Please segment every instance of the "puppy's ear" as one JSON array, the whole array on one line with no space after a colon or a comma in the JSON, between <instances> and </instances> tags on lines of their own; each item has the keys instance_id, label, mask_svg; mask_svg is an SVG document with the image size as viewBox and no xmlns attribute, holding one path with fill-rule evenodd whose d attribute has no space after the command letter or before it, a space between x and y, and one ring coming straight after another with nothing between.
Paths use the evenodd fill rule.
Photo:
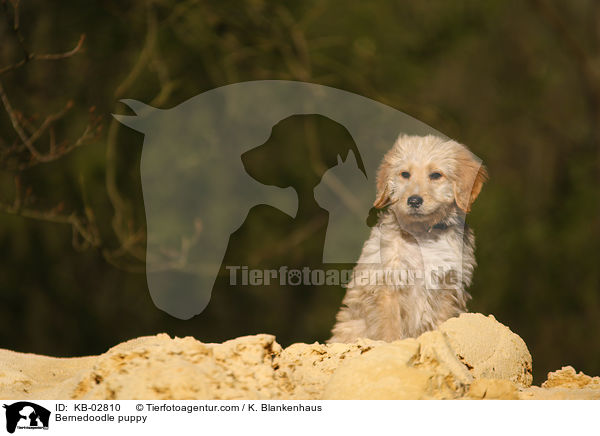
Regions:
<instances>
[{"instance_id":1,"label":"puppy's ear","mask_svg":"<svg viewBox=\"0 0 600 436\"><path fill-rule=\"evenodd\" d=\"M454 194L456 203L460 209L467 213L471 211L471 206L480 193L483 185L488 179L488 175L487 170L484 165L476 159L472 153L465 149L459 153L456 158L457 166L456 171L457 175L454 181Z\"/></svg>"},{"instance_id":2,"label":"puppy's ear","mask_svg":"<svg viewBox=\"0 0 600 436\"><path fill-rule=\"evenodd\" d=\"M377 188L376 199L373 206L378 209L382 209L390 203L390 197L391 191L389 185L389 178L391 169L391 165L384 160L379 168L377 176Z\"/></svg>"}]
</instances>

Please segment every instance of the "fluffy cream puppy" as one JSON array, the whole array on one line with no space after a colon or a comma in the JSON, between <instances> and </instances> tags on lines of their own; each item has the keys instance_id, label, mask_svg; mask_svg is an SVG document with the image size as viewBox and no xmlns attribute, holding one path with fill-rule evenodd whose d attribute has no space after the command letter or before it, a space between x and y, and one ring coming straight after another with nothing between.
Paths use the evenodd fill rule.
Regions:
<instances>
[{"instance_id":1,"label":"fluffy cream puppy","mask_svg":"<svg viewBox=\"0 0 600 436\"><path fill-rule=\"evenodd\" d=\"M361 337L389 341L416 336L433 329L446 320L466 311L466 303L470 296L466 290L470 284L475 265L473 232L466 226L464 218L488 177L485 167L466 147L454 141L434 136L411 136L401 135L381 163L377 178L377 192L374 207L380 210L378 222L372 229L370 237L365 243L349 284L329 342L351 342Z\"/></svg>"}]
</instances>

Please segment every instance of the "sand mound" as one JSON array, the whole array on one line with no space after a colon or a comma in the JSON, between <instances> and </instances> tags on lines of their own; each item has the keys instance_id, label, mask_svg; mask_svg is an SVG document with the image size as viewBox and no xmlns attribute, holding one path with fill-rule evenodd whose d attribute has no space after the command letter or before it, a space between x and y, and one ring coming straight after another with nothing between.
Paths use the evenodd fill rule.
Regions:
<instances>
[{"instance_id":1,"label":"sand mound","mask_svg":"<svg viewBox=\"0 0 600 436\"><path fill-rule=\"evenodd\" d=\"M465 314L446 322L436 331L428 332L417 338L390 343L362 340L352 344L294 344L283 350L273 336L264 334L237 338L220 344L204 344L191 337L171 339L167 334L138 338L118 345L99 356L66 359L32 355L0 350L0 397L4 399L455 399L459 398L472 399L600 398L600 378L587 376L568 366L551 374L542 387L531 387L531 355L522 339L492 317L479 314Z\"/></svg>"}]
</instances>

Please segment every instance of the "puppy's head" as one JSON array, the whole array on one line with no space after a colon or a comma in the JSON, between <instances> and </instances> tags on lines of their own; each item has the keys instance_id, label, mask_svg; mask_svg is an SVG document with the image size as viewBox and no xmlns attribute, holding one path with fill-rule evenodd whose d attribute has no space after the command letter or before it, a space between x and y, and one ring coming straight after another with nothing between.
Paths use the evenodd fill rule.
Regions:
<instances>
[{"instance_id":1,"label":"puppy's head","mask_svg":"<svg viewBox=\"0 0 600 436\"><path fill-rule=\"evenodd\" d=\"M391 149L385 156L377 174L377 193L374 207L379 208L389 206L402 224L427 228L441 222L451 214L459 212L467 213L480 192L483 184L487 179L487 171L480 161L464 146L454 141L444 139L434 136L411 136L401 135Z\"/></svg>"}]
</instances>

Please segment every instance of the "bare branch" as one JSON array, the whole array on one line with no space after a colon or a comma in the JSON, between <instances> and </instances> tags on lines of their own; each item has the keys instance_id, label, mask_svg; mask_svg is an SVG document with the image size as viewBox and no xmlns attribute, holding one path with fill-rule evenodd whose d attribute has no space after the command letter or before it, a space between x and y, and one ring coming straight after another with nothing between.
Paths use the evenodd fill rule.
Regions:
<instances>
[{"instance_id":1,"label":"bare branch","mask_svg":"<svg viewBox=\"0 0 600 436\"><path fill-rule=\"evenodd\" d=\"M2 0L2 4L4 11L6 19L8 25L11 29L21 48L23 52L25 60L29 59L31 54L28 50L25 45L24 39L22 35L20 30L19 13L19 6L20 0L15 0L11 1L13 9L13 21L11 26L10 15L7 4L6 0Z\"/></svg>"},{"instance_id":2,"label":"bare branch","mask_svg":"<svg viewBox=\"0 0 600 436\"><path fill-rule=\"evenodd\" d=\"M73 56L78 53L81 49L85 40L85 34L82 34L75 47L67 52L51 54L42 54L38 55L33 53L31 59L38 60L56 60L68 58Z\"/></svg>"},{"instance_id":3,"label":"bare branch","mask_svg":"<svg viewBox=\"0 0 600 436\"><path fill-rule=\"evenodd\" d=\"M10 71L12 71L21 67L30 61L37 60L46 60L51 61L65 59L73 56L79 52L82 48L85 40L85 34L82 34L79 40L74 48L66 52L61 53L47 54L42 54L28 53L26 57L17 63L0 68L0 75Z\"/></svg>"},{"instance_id":4,"label":"bare branch","mask_svg":"<svg viewBox=\"0 0 600 436\"><path fill-rule=\"evenodd\" d=\"M16 196L13 206L0 203L0 212L52 223L65 224L71 225L73 229L74 241L79 239L83 240L86 245L96 247L100 245L100 241L92 226L74 212L68 215L59 213L60 205L51 210L43 211L22 207L21 200L19 200L20 192ZM79 244L78 248L87 248L83 245Z\"/></svg>"},{"instance_id":5,"label":"bare branch","mask_svg":"<svg viewBox=\"0 0 600 436\"><path fill-rule=\"evenodd\" d=\"M48 54L35 54L27 49L23 36L20 30L19 13L19 6L20 0L11 0L13 8L13 24L10 23L10 15L6 1L7 0L2 0L2 4L7 22L23 52L23 59L16 63L0 68L0 75L10 71L12 71L21 67L30 61L35 60L51 60L49 61L64 59L73 56L81 50L85 39L85 34L82 34L74 48L68 51L62 53Z\"/></svg>"},{"instance_id":6,"label":"bare branch","mask_svg":"<svg viewBox=\"0 0 600 436\"><path fill-rule=\"evenodd\" d=\"M0 84L0 100L9 116L13 128L23 143L34 157L39 160L43 160L43 157L35 148L27 135L23 130L20 124L17 116L5 92L1 81Z\"/></svg>"},{"instance_id":7,"label":"bare branch","mask_svg":"<svg viewBox=\"0 0 600 436\"><path fill-rule=\"evenodd\" d=\"M114 118L110 124L108 133L106 155L106 187L109 198L114 209L112 224L113 230L119 241L120 246L113 250L107 249L103 250L103 255L111 264L121 267L120 262L127 259L128 263L124 268L128 270L145 269L146 253L144 244L146 237L146 232L143 227L134 232L132 228L132 212L131 207L120 191L117 182L117 159L118 153L117 140L119 124ZM163 105L175 88L175 83L170 79L168 70L161 57L157 47L157 34L159 25L152 7L148 5L147 12L147 27L144 45L137 60L127 75L117 88L114 95L118 98L126 94L144 71L151 70L157 75L160 85L159 91L150 104L156 106Z\"/></svg>"}]
</instances>

